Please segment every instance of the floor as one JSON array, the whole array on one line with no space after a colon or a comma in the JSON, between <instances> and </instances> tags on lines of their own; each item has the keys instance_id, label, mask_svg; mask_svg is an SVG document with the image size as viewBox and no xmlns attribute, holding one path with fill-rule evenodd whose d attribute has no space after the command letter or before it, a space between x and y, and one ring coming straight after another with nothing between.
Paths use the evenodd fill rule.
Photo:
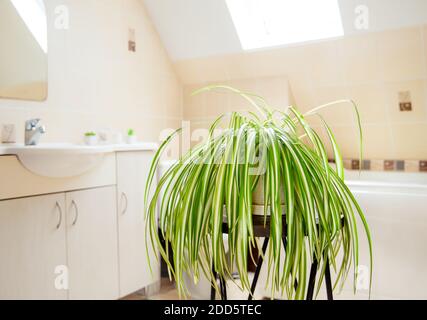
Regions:
<instances>
[{"instance_id":1,"label":"floor","mask_svg":"<svg viewBox=\"0 0 427 320\"><path fill-rule=\"evenodd\" d=\"M161 285L160 290L157 294L147 296L145 292L138 292L130 295L124 298L123 300L174 300L179 300L178 292L177 291L173 282L170 282L168 278L162 278L161 281Z\"/></svg>"},{"instance_id":2,"label":"floor","mask_svg":"<svg viewBox=\"0 0 427 320\"><path fill-rule=\"evenodd\" d=\"M161 278L160 290L154 294L150 295L143 291L132 294L124 298L123 300L170 300L179 300L179 296L174 283L170 282L168 278ZM228 298L231 300L247 300L248 293L240 291L237 286L230 282L227 282L227 288ZM255 295L255 299L262 299L265 297ZM254 274L250 273L250 278L251 280Z\"/></svg>"},{"instance_id":3,"label":"floor","mask_svg":"<svg viewBox=\"0 0 427 320\"><path fill-rule=\"evenodd\" d=\"M170 282L168 278L162 278L160 286L160 290L153 289L156 293L147 295L145 291L137 292L126 297L122 300L131 300L135 301L142 300L180 300L178 293L173 282ZM248 293L243 292L239 290L236 286L229 282L228 281L227 286L228 299L233 300L247 300ZM344 295L334 295L334 298L338 300L344 299L357 300L361 299L364 300L368 298L360 294L355 296L351 294ZM266 299L265 295L255 294L255 300L262 300ZM323 293L322 295L323 289L319 297L320 300L324 300L326 298Z\"/></svg>"}]
</instances>

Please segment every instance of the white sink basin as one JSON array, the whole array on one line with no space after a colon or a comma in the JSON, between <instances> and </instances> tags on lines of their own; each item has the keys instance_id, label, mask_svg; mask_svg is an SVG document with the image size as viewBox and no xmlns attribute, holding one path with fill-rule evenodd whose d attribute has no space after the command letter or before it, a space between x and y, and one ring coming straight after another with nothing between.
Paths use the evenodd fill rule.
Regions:
<instances>
[{"instance_id":1,"label":"white sink basin","mask_svg":"<svg viewBox=\"0 0 427 320\"><path fill-rule=\"evenodd\" d=\"M120 151L143 150L155 150L158 145L151 143L144 143L132 145L119 145L91 146L60 143L56 144L42 144L35 146L27 146L18 144L10 145L0 145L0 155L16 155L24 167L33 173L42 176L52 178L64 178L78 176L83 174L91 170L101 163L105 154Z\"/></svg>"}]
</instances>

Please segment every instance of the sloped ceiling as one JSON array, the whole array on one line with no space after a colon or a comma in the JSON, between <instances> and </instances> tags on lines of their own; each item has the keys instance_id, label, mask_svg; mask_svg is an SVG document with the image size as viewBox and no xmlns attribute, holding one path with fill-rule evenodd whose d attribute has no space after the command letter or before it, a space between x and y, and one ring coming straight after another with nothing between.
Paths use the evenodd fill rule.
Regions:
<instances>
[{"instance_id":1,"label":"sloped ceiling","mask_svg":"<svg viewBox=\"0 0 427 320\"><path fill-rule=\"evenodd\" d=\"M243 51L232 20L227 7L225 0L141 0L145 4L153 22L157 29L163 42L167 49L171 58L176 61L219 55L239 53ZM370 26L368 32L372 32L420 24L427 22L427 0L339 0L340 7L346 36L362 32L355 29L354 24L356 14L355 9L361 2L369 8L370 18Z\"/></svg>"}]
</instances>

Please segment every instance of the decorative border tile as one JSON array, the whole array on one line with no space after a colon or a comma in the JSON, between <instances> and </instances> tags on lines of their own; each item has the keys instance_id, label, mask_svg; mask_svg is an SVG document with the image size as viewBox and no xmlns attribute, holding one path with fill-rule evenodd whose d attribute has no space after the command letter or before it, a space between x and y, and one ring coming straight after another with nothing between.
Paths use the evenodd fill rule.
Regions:
<instances>
[{"instance_id":1,"label":"decorative border tile","mask_svg":"<svg viewBox=\"0 0 427 320\"><path fill-rule=\"evenodd\" d=\"M384 165L383 167L384 171L395 171L395 161L393 160L384 160Z\"/></svg>"},{"instance_id":2,"label":"decorative border tile","mask_svg":"<svg viewBox=\"0 0 427 320\"><path fill-rule=\"evenodd\" d=\"M420 161L413 160L411 161L405 161L405 171L408 172L419 172L420 170Z\"/></svg>"},{"instance_id":3,"label":"decorative border tile","mask_svg":"<svg viewBox=\"0 0 427 320\"><path fill-rule=\"evenodd\" d=\"M398 171L405 171L405 161L403 160L396 160L395 163L395 170Z\"/></svg>"},{"instance_id":4,"label":"decorative border tile","mask_svg":"<svg viewBox=\"0 0 427 320\"><path fill-rule=\"evenodd\" d=\"M427 160L393 160L389 159L385 160L372 159L370 160L363 160L362 165L362 170L371 171L384 171L391 172L395 171L400 172L423 172L427 173ZM344 168L348 170L360 170L360 159L343 159ZM335 162L332 159L331 162Z\"/></svg>"},{"instance_id":5,"label":"decorative border tile","mask_svg":"<svg viewBox=\"0 0 427 320\"><path fill-rule=\"evenodd\" d=\"M371 170L371 160L363 160L362 166L362 170Z\"/></svg>"}]
</instances>

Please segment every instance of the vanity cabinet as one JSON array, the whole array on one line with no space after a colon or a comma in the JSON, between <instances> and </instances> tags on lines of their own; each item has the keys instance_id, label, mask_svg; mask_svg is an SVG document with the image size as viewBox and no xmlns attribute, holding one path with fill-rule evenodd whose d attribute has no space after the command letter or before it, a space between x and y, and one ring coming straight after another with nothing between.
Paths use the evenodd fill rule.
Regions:
<instances>
[{"instance_id":1,"label":"vanity cabinet","mask_svg":"<svg viewBox=\"0 0 427 320\"><path fill-rule=\"evenodd\" d=\"M2 259L0 265L0 298L5 299L113 299L119 298L116 204L116 195L115 186L92 189L73 192L4 201L0 201L0 255Z\"/></svg>"},{"instance_id":2,"label":"vanity cabinet","mask_svg":"<svg viewBox=\"0 0 427 320\"><path fill-rule=\"evenodd\" d=\"M66 249L65 194L56 194L11 200L0 201L0 299L67 299L67 290L59 290L54 286L58 275L54 272L59 271L58 267L67 265Z\"/></svg>"},{"instance_id":3,"label":"vanity cabinet","mask_svg":"<svg viewBox=\"0 0 427 320\"><path fill-rule=\"evenodd\" d=\"M146 227L144 209L144 201L143 197L145 188L145 184L153 155L153 152L122 152L117 154L117 188L118 210L118 228L120 260L120 295L125 296L147 286L159 281L159 266L153 250L149 247L150 262L153 272L150 272L146 249Z\"/></svg>"},{"instance_id":4,"label":"vanity cabinet","mask_svg":"<svg viewBox=\"0 0 427 320\"><path fill-rule=\"evenodd\" d=\"M0 175L7 177L8 183L0 183L0 299L117 299L156 283L160 278L160 269L154 252L150 250L152 274L149 269L145 241L146 228L144 212L144 192L146 179L154 152L150 149L113 152L106 155L99 166L86 174L77 177L58 179L42 177L31 173L20 165L19 160L14 156L0 156Z\"/></svg>"},{"instance_id":5,"label":"vanity cabinet","mask_svg":"<svg viewBox=\"0 0 427 320\"><path fill-rule=\"evenodd\" d=\"M73 300L92 299L104 299L109 300L119 298L118 261L117 223L116 214L116 190L114 186L66 193L67 223L67 250L69 273L69 298Z\"/></svg>"}]
</instances>

